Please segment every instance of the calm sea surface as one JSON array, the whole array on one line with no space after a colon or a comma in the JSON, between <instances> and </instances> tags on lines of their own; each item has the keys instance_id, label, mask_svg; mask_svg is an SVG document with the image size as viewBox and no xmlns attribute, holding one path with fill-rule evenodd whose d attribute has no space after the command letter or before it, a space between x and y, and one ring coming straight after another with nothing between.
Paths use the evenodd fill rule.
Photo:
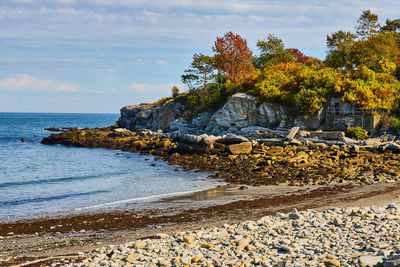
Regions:
<instances>
[{"instance_id":1,"label":"calm sea surface","mask_svg":"<svg viewBox=\"0 0 400 267\"><path fill-rule=\"evenodd\" d=\"M166 195L180 194L181 192L196 191L213 187L222 182L207 178L207 174L201 173L174 171L175 167L160 161L156 161L156 167L149 166L154 162L153 157L112 150L102 149L74 148L59 146L40 145L42 138L52 133L43 129L49 127L72 127L89 128L109 126L115 123L120 115L114 114L52 114L30 113L0 113L0 222L18 218L45 215L67 210L80 210L88 208L98 208L125 203L138 203ZM25 138L25 142L20 142L21 138Z\"/></svg>"}]
</instances>

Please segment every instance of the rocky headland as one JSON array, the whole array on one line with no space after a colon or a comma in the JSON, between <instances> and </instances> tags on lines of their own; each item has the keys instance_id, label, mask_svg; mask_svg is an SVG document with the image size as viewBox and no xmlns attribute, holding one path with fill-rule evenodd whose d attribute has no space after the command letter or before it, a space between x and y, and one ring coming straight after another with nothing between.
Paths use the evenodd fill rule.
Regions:
<instances>
[{"instance_id":1,"label":"rocky headland","mask_svg":"<svg viewBox=\"0 0 400 267\"><path fill-rule=\"evenodd\" d=\"M121 109L121 116L115 126L99 129L73 129L42 139L44 144L60 144L68 146L93 147L100 147L158 156L172 164L183 166L187 170L193 170L211 172L213 177L223 179L230 183L238 183L252 185L273 185L278 184L301 185L322 185L344 183L360 183L369 184L379 182L397 182L400 178L400 143L395 135L383 135L363 141L358 141L345 137L344 133L339 131L328 132L319 130L313 131L303 130L309 125L323 125L323 119L320 113L311 118L297 117L290 113L286 107L268 103L257 104L254 97L240 93L231 97L222 108L213 113L208 112L199 114L190 120L184 119L187 111L184 101L180 98L159 105L148 105L128 106Z\"/></svg>"}]
</instances>

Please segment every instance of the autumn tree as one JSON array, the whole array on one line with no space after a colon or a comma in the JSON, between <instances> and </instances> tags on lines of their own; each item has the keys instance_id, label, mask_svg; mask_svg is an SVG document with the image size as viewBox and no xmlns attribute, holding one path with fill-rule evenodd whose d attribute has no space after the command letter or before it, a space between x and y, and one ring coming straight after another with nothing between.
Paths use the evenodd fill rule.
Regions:
<instances>
[{"instance_id":1,"label":"autumn tree","mask_svg":"<svg viewBox=\"0 0 400 267\"><path fill-rule=\"evenodd\" d=\"M193 55L193 60L191 64L189 69L185 70L185 73L181 77L182 82L188 86L189 90L193 90L193 89L202 87L203 89L206 88L206 85L215 79L215 70L216 72L215 63L215 58L200 53Z\"/></svg>"},{"instance_id":2,"label":"autumn tree","mask_svg":"<svg viewBox=\"0 0 400 267\"><path fill-rule=\"evenodd\" d=\"M389 61L393 63L400 63L400 33L396 32L400 29L400 20L386 20L386 24L382 26L378 23L378 16L369 10L365 10L358 20L358 25L355 27L356 33L340 31L327 36L328 53L325 61L328 66L345 71L351 71L360 66L364 65L370 69L378 72L382 70L381 66L381 62Z\"/></svg>"},{"instance_id":3,"label":"autumn tree","mask_svg":"<svg viewBox=\"0 0 400 267\"><path fill-rule=\"evenodd\" d=\"M303 54L300 50L292 48L288 49L286 49L292 56L296 62L302 64L306 64L310 59L311 61L312 57L309 57Z\"/></svg>"},{"instance_id":4,"label":"autumn tree","mask_svg":"<svg viewBox=\"0 0 400 267\"><path fill-rule=\"evenodd\" d=\"M233 85L238 85L249 80L254 70L254 67L252 63L252 52L247 45L247 41L237 34L231 32L227 32L223 37L218 37L214 44L213 50L215 53L215 62L217 69L228 77L231 81Z\"/></svg>"},{"instance_id":5,"label":"autumn tree","mask_svg":"<svg viewBox=\"0 0 400 267\"><path fill-rule=\"evenodd\" d=\"M284 42L279 38L274 35L269 34L267 38L263 40L259 40L257 43L257 46L260 51L260 55L254 59L254 65L258 68L262 68L268 65L274 65L278 64L282 62L287 62L294 61L294 57L289 51L285 49Z\"/></svg>"}]
</instances>

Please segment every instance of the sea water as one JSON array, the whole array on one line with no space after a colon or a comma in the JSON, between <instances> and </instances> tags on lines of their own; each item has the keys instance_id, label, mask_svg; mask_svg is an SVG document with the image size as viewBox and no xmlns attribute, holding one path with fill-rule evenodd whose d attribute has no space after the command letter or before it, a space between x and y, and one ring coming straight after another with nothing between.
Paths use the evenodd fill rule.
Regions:
<instances>
[{"instance_id":1,"label":"sea water","mask_svg":"<svg viewBox=\"0 0 400 267\"><path fill-rule=\"evenodd\" d=\"M82 148L44 145L39 142L51 133L43 128L53 127L57 128L70 127L89 128L110 126L115 123L119 116L118 114L57 114L35 113L0 113L0 222L20 218L48 215L67 210L87 210L125 203L132 203L146 201L162 196L175 195L212 188L222 182L210 179L206 173L176 171L176 166L171 166L162 161L154 161L154 157L113 150L94 148ZM25 142L20 142L23 137Z\"/></svg>"}]
</instances>

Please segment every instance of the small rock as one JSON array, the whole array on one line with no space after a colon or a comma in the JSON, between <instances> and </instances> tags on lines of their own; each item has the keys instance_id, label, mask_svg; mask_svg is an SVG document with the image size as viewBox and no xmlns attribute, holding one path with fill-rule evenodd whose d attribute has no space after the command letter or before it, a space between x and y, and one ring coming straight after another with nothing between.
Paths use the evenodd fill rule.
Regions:
<instances>
[{"instance_id":1,"label":"small rock","mask_svg":"<svg viewBox=\"0 0 400 267\"><path fill-rule=\"evenodd\" d=\"M326 259L322 262L324 262L324 265L329 267L330 266L340 266L340 262L338 260L332 259Z\"/></svg>"},{"instance_id":2,"label":"small rock","mask_svg":"<svg viewBox=\"0 0 400 267\"><path fill-rule=\"evenodd\" d=\"M229 149L231 153L235 155L240 154L250 154L250 153L252 150L252 143L250 142L244 142L242 143L229 145Z\"/></svg>"},{"instance_id":3,"label":"small rock","mask_svg":"<svg viewBox=\"0 0 400 267\"><path fill-rule=\"evenodd\" d=\"M169 235L164 233L157 233L156 236L158 239L165 239L169 237Z\"/></svg>"},{"instance_id":4,"label":"small rock","mask_svg":"<svg viewBox=\"0 0 400 267\"><path fill-rule=\"evenodd\" d=\"M341 219L337 217L335 217L333 221L333 223L335 226L339 226L343 224L341 223L343 223Z\"/></svg>"},{"instance_id":5,"label":"small rock","mask_svg":"<svg viewBox=\"0 0 400 267\"><path fill-rule=\"evenodd\" d=\"M195 238L194 236L189 236L185 235L183 238L183 241L188 244L192 244L190 243L194 242Z\"/></svg>"},{"instance_id":6,"label":"small rock","mask_svg":"<svg viewBox=\"0 0 400 267\"><path fill-rule=\"evenodd\" d=\"M200 246L203 248L210 248L214 247L214 244L212 243L204 243Z\"/></svg>"},{"instance_id":7,"label":"small rock","mask_svg":"<svg viewBox=\"0 0 400 267\"><path fill-rule=\"evenodd\" d=\"M367 255L359 257L359 264L363 267L371 266L370 267L376 266L379 264L383 265L383 258L382 256L378 256Z\"/></svg>"},{"instance_id":8,"label":"small rock","mask_svg":"<svg viewBox=\"0 0 400 267\"><path fill-rule=\"evenodd\" d=\"M238 250L240 250L247 246L250 242L250 239L241 239L238 244L237 247Z\"/></svg>"},{"instance_id":9,"label":"small rock","mask_svg":"<svg viewBox=\"0 0 400 267\"><path fill-rule=\"evenodd\" d=\"M390 260L384 261L386 262L382 265L385 267L399 267L400 265L400 259L395 259L397 260Z\"/></svg>"},{"instance_id":10,"label":"small rock","mask_svg":"<svg viewBox=\"0 0 400 267\"><path fill-rule=\"evenodd\" d=\"M134 245L134 249L137 249L135 250L142 248L146 246L146 242L144 241L136 241Z\"/></svg>"}]
</instances>

